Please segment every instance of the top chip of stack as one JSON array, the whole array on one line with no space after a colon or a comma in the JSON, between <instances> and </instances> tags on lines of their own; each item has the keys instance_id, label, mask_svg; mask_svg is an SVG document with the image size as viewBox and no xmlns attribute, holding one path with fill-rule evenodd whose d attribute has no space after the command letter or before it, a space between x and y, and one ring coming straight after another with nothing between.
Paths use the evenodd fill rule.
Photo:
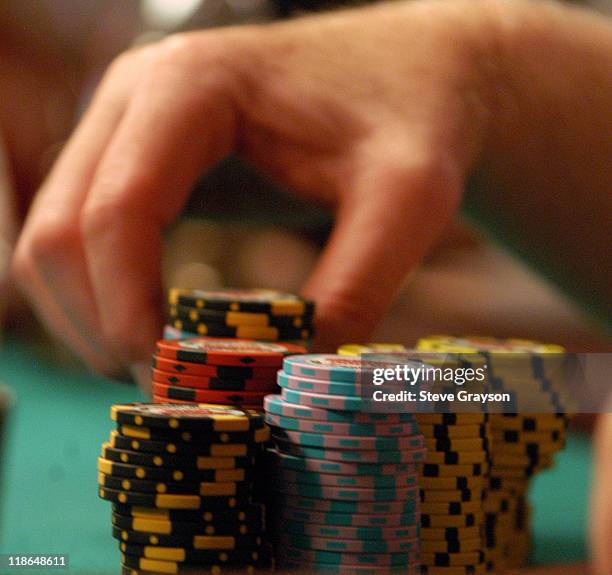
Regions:
<instances>
[{"instance_id":1,"label":"top chip of stack","mask_svg":"<svg viewBox=\"0 0 612 575\"><path fill-rule=\"evenodd\" d=\"M296 344L280 342L263 342L226 338L197 337L183 340L158 340L152 363L153 396L156 403L209 403L240 406L261 409L265 395L276 391L276 373L281 367L284 356L306 352L304 348Z\"/></svg>"},{"instance_id":2,"label":"top chip of stack","mask_svg":"<svg viewBox=\"0 0 612 575\"><path fill-rule=\"evenodd\" d=\"M171 326L185 333L215 337L232 337L265 341L283 341L306 342L313 338L313 330L314 302L301 298L296 295L265 289L228 289L212 291L172 288L169 293L169 305L168 312Z\"/></svg>"}]
</instances>

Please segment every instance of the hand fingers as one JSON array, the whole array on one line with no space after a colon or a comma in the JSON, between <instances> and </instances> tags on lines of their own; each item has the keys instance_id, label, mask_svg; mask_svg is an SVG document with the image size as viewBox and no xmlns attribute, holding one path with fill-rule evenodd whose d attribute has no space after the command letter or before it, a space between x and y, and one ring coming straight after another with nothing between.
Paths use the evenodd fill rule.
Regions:
<instances>
[{"instance_id":1,"label":"hand fingers","mask_svg":"<svg viewBox=\"0 0 612 575\"><path fill-rule=\"evenodd\" d=\"M192 184L201 172L228 154L234 143L234 114L231 80L213 51L199 45L198 54L204 54L194 66L194 47L188 39L175 37L165 56L143 79L97 168L81 218L81 227L91 281L102 328L107 344L125 364L140 361L148 356L161 327L161 236L163 229L179 212L186 200ZM194 89L194 77L199 85Z\"/></svg>"},{"instance_id":2,"label":"hand fingers","mask_svg":"<svg viewBox=\"0 0 612 575\"><path fill-rule=\"evenodd\" d=\"M79 218L94 173L100 158L123 114L133 86L138 76L134 73L145 65L151 51L142 50L122 57L110 70L79 127L67 145L44 186L39 193L31 209L17 248L14 260L15 274L47 325L78 354L101 371L110 374L119 372L119 363L104 349L99 335L101 330L80 237Z\"/></svg>"},{"instance_id":3,"label":"hand fingers","mask_svg":"<svg viewBox=\"0 0 612 575\"><path fill-rule=\"evenodd\" d=\"M334 350L340 343L366 341L394 296L407 272L417 264L441 233L459 203L462 185L456 169L446 161L428 161L412 165L394 161L389 157L382 160L361 157L361 162L365 167L356 171L357 177L345 185L354 187L342 202L333 234L304 291L306 295L317 300L317 347L322 350Z\"/></svg>"}]
</instances>

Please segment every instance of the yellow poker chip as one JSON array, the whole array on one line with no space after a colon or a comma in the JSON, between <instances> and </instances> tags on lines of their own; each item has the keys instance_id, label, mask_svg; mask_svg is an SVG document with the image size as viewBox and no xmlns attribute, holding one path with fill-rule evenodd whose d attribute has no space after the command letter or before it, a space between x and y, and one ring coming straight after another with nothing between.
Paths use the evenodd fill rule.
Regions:
<instances>
[{"instance_id":1,"label":"yellow poker chip","mask_svg":"<svg viewBox=\"0 0 612 575\"><path fill-rule=\"evenodd\" d=\"M487 495L482 503L482 508L485 513L495 513L499 514L503 513L508 514L512 514L515 507L513 500L513 497L509 497L500 499L493 499L489 497L489 493Z\"/></svg>"},{"instance_id":2,"label":"yellow poker chip","mask_svg":"<svg viewBox=\"0 0 612 575\"><path fill-rule=\"evenodd\" d=\"M520 432L527 431L533 432L534 431L542 432L549 431L563 431L567 429L568 425L568 420L551 413L544 413L542 414L523 414L512 417L501 415L492 414L490 417L491 430L514 431Z\"/></svg>"},{"instance_id":3,"label":"yellow poker chip","mask_svg":"<svg viewBox=\"0 0 612 575\"><path fill-rule=\"evenodd\" d=\"M482 476L489 472L489 463L465 464L444 464L426 463L421 465L421 475L424 477L463 477Z\"/></svg>"},{"instance_id":4,"label":"yellow poker chip","mask_svg":"<svg viewBox=\"0 0 612 575\"><path fill-rule=\"evenodd\" d=\"M461 452L465 451L470 452L475 452L481 450L488 450L488 444L486 439L478 438L465 438L449 439L427 438L425 440L426 448L430 451L454 451Z\"/></svg>"},{"instance_id":5,"label":"yellow poker chip","mask_svg":"<svg viewBox=\"0 0 612 575\"><path fill-rule=\"evenodd\" d=\"M469 451L463 452L451 451L439 452L427 451L425 459L425 463L430 464L455 464L459 465L485 463L488 461L488 455L486 451L481 450L479 451Z\"/></svg>"},{"instance_id":6,"label":"yellow poker chip","mask_svg":"<svg viewBox=\"0 0 612 575\"><path fill-rule=\"evenodd\" d=\"M545 344L529 340L511 339L506 340L487 337L466 337L460 338L449 336L432 336L418 340L417 349L424 351L433 351L455 353L482 353L491 365L491 374L503 377L557 377L562 376L565 351L563 347L552 344Z\"/></svg>"},{"instance_id":7,"label":"yellow poker chip","mask_svg":"<svg viewBox=\"0 0 612 575\"><path fill-rule=\"evenodd\" d=\"M442 515L458 515L482 513L483 509L483 501L469 501L467 502L451 502L447 503L441 502L422 502L420 505L421 514Z\"/></svg>"},{"instance_id":8,"label":"yellow poker chip","mask_svg":"<svg viewBox=\"0 0 612 575\"><path fill-rule=\"evenodd\" d=\"M427 565L444 566L461 566L476 565L484 561L484 555L482 551L470 551L472 552L450 553L446 553L442 552L438 553L430 553L422 552L420 558L422 563Z\"/></svg>"},{"instance_id":9,"label":"yellow poker chip","mask_svg":"<svg viewBox=\"0 0 612 575\"><path fill-rule=\"evenodd\" d=\"M477 489L482 489L485 485L485 478L482 476L473 476L463 477L419 477L419 483L422 488L428 490L453 490L457 489L462 490L468 489L472 490Z\"/></svg>"},{"instance_id":10,"label":"yellow poker chip","mask_svg":"<svg viewBox=\"0 0 612 575\"><path fill-rule=\"evenodd\" d=\"M507 454L502 452L502 453L493 453L493 464L503 466L501 467L511 466L529 466L533 465L546 466L551 466L553 463L552 455L548 454L538 455L533 456L523 455Z\"/></svg>"},{"instance_id":11,"label":"yellow poker chip","mask_svg":"<svg viewBox=\"0 0 612 575\"><path fill-rule=\"evenodd\" d=\"M435 438L442 439L446 438L453 439L475 439L485 437L489 434L490 428L488 424L460 425L454 425L450 426L426 424L419 424L419 431L427 438ZM417 419L420 417L417 414Z\"/></svg>"},{"instance_id":12,"label":"yellow poker chip","mask_svg":"<svg viewBox=\"0 0 612 575\"><path fill-rule=\"evenodd\" d=\"M475 526L473 527L464 527L454 528L450 527L446 528L427 528L421 527L420 534L421 540L426 541L438 541L457 540L461 541L475 539L479 539L481 535L481 526ZM421 550L425 550L422 546Z\"/></svg>"},{"instance_id":13,"label":"yellow poker chip","mask_svg":"<svg viewBox=\"0 0 612 575\"><path fill-rule=\"evenodd\" d=\"M457 541L437 540L421 540L420 545L421 553L461 553L479 551L483 549L483 544L479 534L474 538Z\"/></svg>"},{"instance_id":14,"label":"yellow poker chip","mask_svg":"<svg viewBox=\"0 0 612 575\"><path fill-rule=\"evenodd\" d=\"M467 513L460 515L447 515L429 514L421 513L421 533L424 528L436 528L446 530L452 528L466 528L475 526L479 527L484 524L484 511L480 510L478 513Z\"/></svg>"},{"instance_id":15,"label":"yellow poker chip","mask_svg":"<svg viewBox=\"0 0 612 575\"><path fill-rule=\"evenodd\" d=\"M420 498L421 502L433 503L440 502L459 502L482 501L484 490L480 489L472 490L448 490L420 489Z\"/></svg>"},{"instance_id":16,"label":"yellow poker chip","mask_svg":"<svg viewBox=\"0 0 612 575\"><path fill-rule=\"evenodd\" d=\"M491 436L495 441L499 440L505 443L543 443L561 441L565 440L566 434L565 429L545 431L521 431L496 429L491 431Z\"/></svg>"},{"instance_id":17,"label":"yellow poker chip","mask_svg":"<svg viewBox=\"0 0 612 575\"><path fill-rule=\"evenodd\" d=\"M535 474L541 470L546 469L552 464L548 462L545 463L531 464L527 466L523 465L519 466L507 466L495 465L494 469L496 475L505 478L519 480L517 479L528 480Z\"/></svg>"},{"instance_id":18,"label":"yellow poker chip","mask_svg":"<svg viewBox=\"0 0 612 575\"><path fill-rule=\"evenodd\" d=\"M553 455L562 449L565 445L565 441L560 441L552 443L509 443L501 441L494 441L495 451L507 455Z\"/></svg>"},{"instance_id":19,"label":"yellow poker chip","mask_svg":"<svg viewBox=\"0 0 612 575\"><path fill-rule=\"evenodd\" d=\"M464 425L484 424L487 420L487 414L483 413L417 413L415 416L419 425L453 425L457 426Z\"/></svg>"},{"instance_id":20,"label":"yellow poker chip","mask_svg":"<svg viewBox=\"0 0 612 575\"><path fill-rule=\"evenodd\" d=\"M434 351L445 351L451 353L489 353L493 355L509 353L540 355L559 354L565 353L565 348L555 344L547 344L525 339L501 339L479 336L457 337L441 335L419 339L417 349L430 349Z\"/></svg>"},{"instance_id":21,"label":"yellow poker chip","mask_svg":"<svg viewBox=\"0 0 612 575\"><path fill-rule=\"evenodd\" d=\"M338 355L358 356L363 354L388 353L401 353L408 352L408 348L402 344L392 343L370 343L362 345L356 344L346 344L341 346L337 351Z\"/></svg>"},{"instance_id":22,"label":"yellow poker chip","mask_svg":"<svg viewBox=\"0 0 612 575\"><path fill-rule=\"evenodd\" d=\"M494 476L490 476L488 480L490 491L501 491L524 492L529 487L529 482L527 478L523 477L519 478L505 477L496 473Z\"/></svg>"}]
</instances>

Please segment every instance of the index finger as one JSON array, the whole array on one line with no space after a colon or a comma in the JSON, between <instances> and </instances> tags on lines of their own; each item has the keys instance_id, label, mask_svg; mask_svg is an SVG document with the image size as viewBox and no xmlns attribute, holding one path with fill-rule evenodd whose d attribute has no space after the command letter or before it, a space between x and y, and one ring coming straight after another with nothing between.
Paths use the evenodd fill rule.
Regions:
<instances>
[{"instance_id":1,"label":"index finger","mask_svg":"<svg viewBox=\"0 0 612 575\"><path fill-rule=\"evenodd\" d=\"M161 60L143 79L98 166L81 217L81 226L89 270L103 332L109 346L126 364L141 361L150 351L160 329L161 255L161 237L164 227L175 218L185 203L193 183L200 174L230 152L234 143L234 110L231 77L213 53L199 47L197 53L205 55L195 61L191 41L175 38Z\"/></svg>"}]
</instances>

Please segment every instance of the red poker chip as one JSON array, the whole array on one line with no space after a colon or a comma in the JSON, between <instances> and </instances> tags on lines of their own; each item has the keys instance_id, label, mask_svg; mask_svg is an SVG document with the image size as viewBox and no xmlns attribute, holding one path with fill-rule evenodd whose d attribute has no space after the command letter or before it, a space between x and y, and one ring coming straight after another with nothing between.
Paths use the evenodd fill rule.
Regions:
<instances>
[{"instance_id":1,"label":"red poker chip","mask_svg":"<svg viewBox=\"0 0 612 575\"><path fill-rule=\"evenodd\" d=\"M238 366L259 366L280 367L284 358L289 355L302 354L306 352L305 348L295 344L280 342L265 342L228 338L217 338L202 337L182 340L158 340L156 355L166 358L181 361L203 364Z\"/></svg>"}]
</instances>

